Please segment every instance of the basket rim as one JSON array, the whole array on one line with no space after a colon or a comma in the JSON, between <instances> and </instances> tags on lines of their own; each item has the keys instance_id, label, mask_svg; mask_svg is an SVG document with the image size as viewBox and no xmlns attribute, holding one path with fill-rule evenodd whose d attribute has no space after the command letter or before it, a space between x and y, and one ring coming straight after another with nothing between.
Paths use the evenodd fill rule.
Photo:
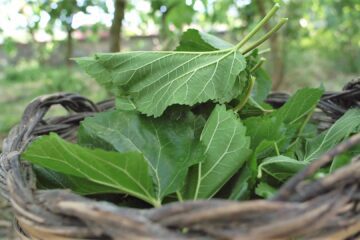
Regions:
<instances>
[{"instance_id":1,"label":"basket rim","mask_svg":"<svg viewBox=\"0 0 360 240\"><path fill-rule=\"evenodd\" d=\"M92 238L131 239L138 238L161 239L198 239L202 237L206 239L258 239L296 236L335 236L349 237L360 230L360 214L355 213L345 218L339 217L339 212L349 214L355 206L355 212L359 211L356 207L360 191L356 181L360 179L360 156L349 165L342 168L320 181L315 182L307 188L301 187L303 181L318 169L331 161L333 157L353 146L360 143L360 133L354 135L315 161L284 184L275 197L269 200L255 200L240 202L215 199L203 201L191 201L166 204L159 208L143 210L118 207L110 203L98 202L75 194L67 190L37 190L34 184L34 177L29 164L19 162L20 155L29 143L37 136L56 131L64 138L71 139L80 121L86 117L113 108L115 100L109 99L96 104L84 97L71 93L57 93L39 97L31 102L26 109L20 123L12 129L4 142L3 152L0 156L0 180L1 194L10 202L15 215L18 234L41 239L58 238L66 239L79 238ZM360 79L354 84L340 92L329 92L324 94L317 107L328 116L322 119L328 126L343 114L350 107L360 107ZM71 115L64 117L60 117L48 120L43 118L52 105L62 105ZM284 104L289 95L276 93L272 93L266 101L276 107ZM260 226L253 220L260 215L264 216ZM180 230L184 228L190 229L191 234L183 234ZM224 223L238 227L225 229ZM314 191L323 193L314 197ZM339 220L343 220L342 225L336 224ZM342 182L335 188L334 183ZM248 219L243 219L244 213ZM334 228L329 230L329 225ZM307 226L312 222L311 227Z\"/></svg>"}]
</instances>

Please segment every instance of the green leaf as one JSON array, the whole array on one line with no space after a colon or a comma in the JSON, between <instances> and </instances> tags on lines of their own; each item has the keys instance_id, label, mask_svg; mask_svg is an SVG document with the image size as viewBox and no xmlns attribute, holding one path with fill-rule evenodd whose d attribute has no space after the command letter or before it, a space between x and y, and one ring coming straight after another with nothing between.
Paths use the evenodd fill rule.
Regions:
<instances>
[{"instance_id":1,"label":"green leaf","mask_svg":"<svg viewBox=\"0 0 360 240\"><path fill-rule=\"evenodd\" d=\"M307 115L312 113L323 93L323 89L317 88L305 88L300 90L299 90L288 100L286 104L281 107L278 111L274 112L274 115L278 117L286 124L293 124L303 120Z\"/></svg>"},{"instance_id":2,"label":"green leaf","mask_svg":"<svg viewBox=\"0 0 360 240\"><path fill-rule=\"evenodd\" d=\"M250 181L253 179L252 176L250 168L246 165L240 170L239 176L233 188L229 197L230 200L246 200L250 198L251 192L251 186Z\"/></svg>"},{"instance_id":3,"label":"green leaf","mask_svg":"<svg viewBox=\"0 0 360 240\"><path fill-rule=\"evenodd\" d=\"M188 29L181 37L179 45L176 49L176 51L192 51L196 52L213 51L223 49L225 49L233 47L233 45L213 35L201 32L195 29Z\"/></svg>"},{"instance_id":4,"label":"green leaf","mask_svg":"<svg viewBox=\"0 0 360 240\"><path fill-rule=\"evenodd\" d=\"M251 73L255 78L255 80L253 88L251 94L253 101L259 103L257 104L262 104L263 102L267 97L272 87L272 82L270 77L265 70L260 67L260 68L253 70L252 69L256 68L256 66L261 60L260 56L258 55L258 51L256 48L250 55L246 57L247 65L247 67Z\"/></svg>"},{"instance_id":5,"label":"green leaf","mask_svg":"<svg viewBox=\"0 0 360 240\"><path fill-rule=\"evenodd\" d=\"M263 116L261 117L251 117L244 120L244 124L247 129L247 135L251 137L251 148L254 149L264 140L273 141L279 141L285 137L285 133L287 129L284 123L282 123L280 118L269 116Z\"/></svg>"},{"instance_id":6,"label":"green leaf","mask_svg":"<svg viewBox=\"0 0 360 240\"><path fill-rule=\"evenodd\" d=\"M99 83L109 90L117 92L118 89L114 90L115 86L114 87L112 80L106 77L109 77L110 73L105 67L100 64L97 63L93 57L83 57L81 58L75 59L76 61L80 66L82 68L91 76L96 79Z\"/></svg>"},{"instance_id":7,"label":"green leaf","mask_svg":"<svg viewBox=\"0 0 360 240\"><path fill-rule=\"evenodd\" d=\"M79 140L81 144L87 145L94 143L106 149L115 150L121 152L135 152L142 153L151 170L156 193L156 198L160 200L165 196L178 190L183 184L189 167L201 161L203 149L198 141L195 137L196 118L191 115L180 117L176 115L170 116L165 116L155 119L151 117L146 117L134 112L114 110L109 112L100 113L93 117L86 118L81 125L81 130Z\"/></svg>"},{"instance_id":8,"label":"green leaf","mask_svg":"<svg viewBox=\"0 0 360 240\"><path fill-rule=\"evenodd\" d=\"M241 167L249 157L252 151L249 149L250 139L245 136L246 129L236 115L231 109L227 111L225 105L217 105L207 121L201 135L201 141L206 147L204 153L206 156L206 160L191 168L186 184L186 188L184 194L186 199L192 199L211 198Z\"/></svg>"},{"instance_id":9,"label":"green leaf","mask_svg":"<svg viewBox=\"0 0 360 240\"><path fill-rule=\"evenodd\" d=\"M268 184L264 182L260 182L257 186L255 190L255 193L259 196L267 199L272 197L275 193L276 191L277 190Z\"/></svg>"},{"instance_id":10,"label":"green leaf","mask_svg":"<svg viewBox=\"0 0 360 240\"><path fill-rule=\"evenodd\" d=\"M272 106L264 102L260 103L257 102L250 96L247 102L242 110L241 109L240 116L241 116L245 118L263 115L266 114L273 112L273 110Z\"/></svg>"},{"instance_id":11,"label":"green leaf","mask_svg":"<svg viewBox=\"0 0 360 240\"><path fill-rule=\"evenodd\" d=\"M181 37L180 43L176 50L177 51L193 51L197 52L208 51L212 51L230 48L235 46L213 35L201 32L195 29L188 29ZM262 69L258 69L254 74L256 79L252 93L250 98L253 102L253 105L257 105L258 109L264 110L258 102L261 102L266 99L267 96L271 89L271 80L267 73ZM254 66L259 60L256 50L254 50L251 57L251 63L254 62ZM247 67L252 67L251 65Z\"/></svg>"},{"instance_id":12,"label":"green leaf","mask_svg":"<svg viewBox=\"0 0 360 240\"><path fill-rule=\"evenodd\" d=\"M299 135L302 125L306 123L307 117L314 109L322 94L322 90L316 89L302 89L292 96L286 104L279 109L272 112L264 116L250 117L243 122L247 129L247 136L251 136L251 147L254 151L249 162L249 168L251 172L250 176L247 180L247 185L249 188L253 188L258 171L265 171L272 167L272 165L264 169L257 164L263 159L285 153L291 141ZM303 103L305 98L308 102Z\"/></svg>"},{"instance_id":13,"label":"green leaf","mask_svg":"<svg viewBox=\"0 0 360 240\"><path fill-rule=\"evenodd\" d=\"M269 156L277 155L278 153L277 145L277 141L268 140L264 140L260 142L260 143L256 148L254 152L256 157L260 159L263 159Z\"/></svg>"},{"instance_id":14,"label":"green leaf","mask_svg":"<svg viewBox=\"0 0 360 240\"><path fill-rule=\"evenodd\" d=\"M254 75L256 79L255 82L251 95L255 102L256 102L259 104L263 102L267 97L272 87L272 82L269 76L264 69L259 69L255 71Z\"/></svg>"},{"instance_id":15,"label":"green leaf","mask_svg":"<svg viewBox=\"0 0 360 240\"><path fill-rule=\"evenodd\" d=\"M284 146L292 140L300 129L302 125L307 119L308 114L311 114L318 102L323 92L321 89L313 89L305 88L298 91L289 99L287 103L280 108L267 115L247 118L244 123L248 130L248 135L251 136L251 145L254 150L263 140L276 141L281 149L286 147ZM281 140L284 144L278 144Z\"/></svg>"},{"instance_id":16,"label":"green leaf","mask_svg":"<svg viewBox=\"0 0 360 240\"><path fill-rule=\"evenodd\" d=\"M276 153L275 146L276 142L274 141L262 140L252 153L250 158L246 165L242 169L234 188L233 187L232 192L230 195L230 199L237 200L244 200L249 199L254 188L256 183L258 171L258 161L268 156L272 156Z\"/></svg>"},{"instance_id":17,"label":"green leaf","mask_svg":"<svg viewBox=\"0 0 360 240\"><path fill-rule=\"evenodd\" d=\"M33 167L36 177L37 181L37 185L42 189L58 189L56 188L65 189L70 189L75 192L82 195L86 195L102 193L109 193L120 192L119 189L114 188L104 185L93 182L85 178L62 174L58 172L38 166L39 165L34 165Z\"/></svg>"},{"instance_id":18,"label":"green leaf","mask_svg":"<svg viewBox=\"0 0 360 240\"><path fill-rule=\"evenodd\" d=\"M331 165L330 170L329 168L329 173L332 173L338 169L350 163L351 161L351 154L349 153L345 153L335 157L332 162Z\"/></svg>"},{"instance_id":19,"label":"green leaf","mask_svg":"<svg viewBox=\"0 0 360 240\"><path fill-rule=\"evenodd\" d=\"M345 152L335 157L332 162L329 171L329 173L332 173L338 169L350 163L352 159L356 156L360 154L360 146L358 143L358 145L353 147Z\"/></svg>"},{"instance_id":20,"label":"green leaf","mask_svg":"<svg viewBox=\"0 0 360 240\"><path fill-rule=\"evenodd\" d=\"M117 189L122 192L137 197L154 205L160 205L156 197L152 179L148 164L142 154L134 152L122 153L105 151L100 149L90 149L65 141L55 134L51 133L50 135L41 137L33 142L22 156L22 158L46 168L66 174L87 179L93 182L113 188Z\"/></svg>"},{"instance_id":21,"label":"green leaf","mask_svg":"<svg viewBox=\"0 0 360 240\"><path fill-rule=\"evenodd\" d=\"M120 93L130 97L137 109L139 111L147 115L160 116L165 110L169 106L176 104L192 105L210 100L222 103L228 102L240 93L240 81L237 76L245 69L246 65L245 58L234 48L224 50L205 52L132 52L105 54L99 54L92 58L80 58L76 60L85 71L92 76L101 84L108 87L119 89Z\"/></svg>"},{"instance_id":22,"label":"green leaf","mask_svg":"<svg viewBox=\"0 0 360 240\"><path fill-rule=\"evenodd\" d=\"M346 138L352 133L359 132L360 128L360 109L350 109L339 119L326 131L317 136L317 137L306 142L305 147L305 152L303 160L308 162L312 161L316 159L339 143Z\"/></svg>"},{"instance_id":23,"label":"green leaf","mask_svg":"<svg viewBox=\"0 0 360 240\"><path fill-rule=\"evenodd\" d=\"M276 156L274 157L267 158L259 165L258 170L258 178L261 178L264 172L278 180L282 182L286 180L301 170L306 166L308 165L308 163L303 161L299 161L285 156Z\"/></svg>"},{"instance_id":24,"label":"green leaf","mask_svg":"<svg viewBox=\"0 0 360 240\"><path fill-rule=\"evenodd\" d=\"M175 26L179 29L181 29L184 24L191 24L193 15L194 15L195 11L192 7L187 5L185 2L177 1L176 6L171 8L170 11L167 11L165 20L167 25L173 24Z\"/></svg>"},{"instance_id":25,"label":"green leaf","mask_svg":"<svg viewBox=\"0 0 360 240\"><path fill-rule=\"evenodd\" d=\"M136 110L136 107L132 101L129 97L117 97L116 100L115 105L116 103L116 109L122 110L125 111L131 111Z\"/></svg>"}]
</instances>

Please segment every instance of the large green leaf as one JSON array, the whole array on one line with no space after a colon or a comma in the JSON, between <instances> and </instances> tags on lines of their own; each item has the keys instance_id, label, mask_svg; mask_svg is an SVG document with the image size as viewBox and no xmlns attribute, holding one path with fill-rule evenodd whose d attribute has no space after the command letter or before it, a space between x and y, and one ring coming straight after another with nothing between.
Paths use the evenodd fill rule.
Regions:
<instances>
[{"instance_id":1,"label":"large green leaf","mask_svg":"<svg viewBox=\"0 0 360 240\"><path fill-rule=\"evenodd\" d=\"M22 158L36 164L62 173L87 179L99 184L110 187L139 198L154 205L160 204L156 197L150 170L147 162L141 153L132 152L122 153L106 151L99 149L90 149L65 141L55 134L41 137L33 142L22 156Z\"/></svg>"},{"instance_id":2,"label":"large green leaf","mask_svg":"<svg viewBox=\"0 0 360 240\"><path fill-rule=\"evenodd\" d=\"M123 111L116 110L111 112L99 113L94 117L90 117L82 122L80 133L79 142L84 145L94 145L107 149L112 149L121 152L141 152L150 166L156 193L156 198L161 200L165 196L178 190L183 184L189 167L194 164L199 162L202 158L203 149L200 145L199 140L195 138L196 118L192 115L176 117L166 115L160 118L145 117L135 112Z\"/></svg>"},{"instance_id":3,"label":"large green leaf","mask_svg":"<svg viewBox=\"0 0 360 240\"><path fill-rule=\"evenodd\" d=\"M360 109L350 109L339 119L326 131L317 136L317 137L306 142L305 147L305 152L303 160L308 162L316 159L324 153L329 150L333 147L351 134L351 133L360 131Z\"/></svg>"},{"instance_id":4,"label":"large green leaf","mask_svg":"<svg viewBox=\"0 0 360 240\"><path fill-rule=\"evenodd\" d=\"M206 147L204 153L207 159L193 167L190 172L185 187L185 198L192 199L211 198L241 167L251 154L251 150L249 149L250 141L249 137L245 137L246 129L236 115L231 109L227 111L225 105L217 105L207 121L201 135L201 141Z\"/></svg>"},{"instance_id":5,"label":"large green leaf","mask_svg":"<svg viewBox=\"0 0 360 240\"><path fill-rule=\"evenodd\" d=\"M126 95L131 97L134 104L139 111L148 115L159 116L164 112L167 107L176 104L192 105L210 100L223 103L228 102L240 93L240 81L238 77L239 73L245 69L246 65L245 58L234 48L230 48L224 50L204 52L133 52L106 54L98 54L93 58L80 58L76 60L85 71L92 76L100 83L109 88L116 88L120 96Z\"/></svg>"},{"instance_id":6,"label":"large green leaf","mask_svg":"<svg viewBox=\"0 0 360 240\"><path fill-rule=\"evenodd\" d=\"M213 35L201 32L195 29L188 29L181 37L179 45L176 49L176 51L194 51L198 52L207 51L213 51L225 49L229 48L234 47L234 45L219 38ZM262 69L258 69L254 74L256 79L253 90L250 97L251 101L258 105L266 98L271 89L271 80L267 73ZM259 60L259 58L256 49L246 60L248 64L247 65L248 68L252 68Z\"/></svg>"}]
</instances>

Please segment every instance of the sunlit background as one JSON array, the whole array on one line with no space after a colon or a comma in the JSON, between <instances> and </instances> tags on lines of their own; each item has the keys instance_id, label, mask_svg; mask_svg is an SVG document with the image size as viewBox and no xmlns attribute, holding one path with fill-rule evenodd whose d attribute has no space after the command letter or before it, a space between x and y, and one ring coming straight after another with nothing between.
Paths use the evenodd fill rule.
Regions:
<instances>
[{"instance_id":1,"label":"sunlit background","mask_svg":"<svg viewBox=\"0 0 360 240\"><path fill-rule=\"evenodd\" d=\"M274 1L268 0L140 0L0 0L0 140L19 119L24 108L29 101L39 95L61 91L77 92L97 101L107 97L106 92L76 66L70 58L91 55L97 52L107 52L139 50L170 50L175 48L182 32L189 28L195 28L218 36L234 44L245 35L273 5ZM289 22L285 27L260 48L264 49L271 48L272 51L264 55L267 59L266 67L273 80L273 90L293 91L299 87L324 85L327 90L339 90L344 83L360 75L360 0L285 0L281 2L282 7L274 20L264 27L263 32L256 36L254 40L274 25L280 17L289 17Z\"/></svg>"}]
</instances>

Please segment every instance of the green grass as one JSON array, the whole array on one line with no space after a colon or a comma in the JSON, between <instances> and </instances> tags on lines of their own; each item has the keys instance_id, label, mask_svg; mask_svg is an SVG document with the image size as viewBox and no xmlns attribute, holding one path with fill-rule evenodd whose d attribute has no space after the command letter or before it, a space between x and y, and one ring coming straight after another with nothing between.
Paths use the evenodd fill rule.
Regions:
<instances>
[{"instance_id":1,"label":"green grass","mask_svg":"<svg viewBox=\"0 0 360 240\"><path fill-rule=\"evenodd\" d=\"M22 64L15 67L6 67L0 74L0 142L6 136L8 132L20 119L24 110L28 103L38 96L59 92L71 92L78 93L94 101L99 101L106 98L106 93L96 82L75 66L70 69L63 66L57 67L43 67L36 64L28 64ZM56 111L51 111L52 114L59 114L63 112L58 107Z\"/></svg>"}]
</instances>

